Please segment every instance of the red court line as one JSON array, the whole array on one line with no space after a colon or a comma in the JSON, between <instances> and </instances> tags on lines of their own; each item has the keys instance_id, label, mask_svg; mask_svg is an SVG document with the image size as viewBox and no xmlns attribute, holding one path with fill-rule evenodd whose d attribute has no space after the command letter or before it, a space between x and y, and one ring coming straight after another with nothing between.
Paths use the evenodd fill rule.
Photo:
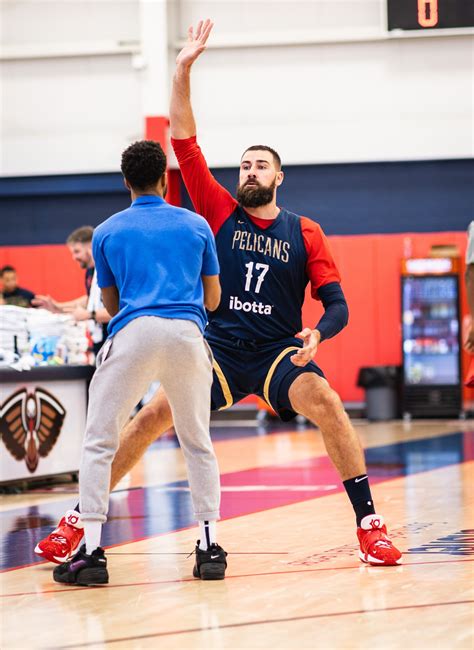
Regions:
<instances>
[{"instance_id":1,"label":"red court line","mask_svg":"<svg viewBox=\"0 0 474 650\"><path fill-rule=\"evenodd\" d=\"M352 570L369 566L358 562L358 564L347 566L320 567L312 569L300 569L272 572L265 572L246 574L230 575L226 576L225 580L244 578L261 577L314 572L329 571ZM100 589L109 589L142 586L147 586L196 582L196 578L181 578L183 579L164 580L116 584L109 585L95 588ZM71 586L66 588L27 592L23 592L8 594L0 594L0 598L9 598L27 596L42 596L46 594L66 593L67 592L83 591L86 587L78 586L80 587ZM432 562L416 562L406 563L392 567L370 567L376 570L384 571L411 566L455 563L474 562L474 559L454 560L444 560Z\"/></svg>"},{"instance_id":2,"label":"red court line","mask_svg":"<svg viewBox=\"0 0 474 650\"><path fill-rule=\"evenodd\" d=\"M454 605L473 604L474 600L462 600L454 601L408 605L370 609L351 610L339 612L333 612L301 616L251 621L219 625L217 629L221 630L255 626L262 625L284 623L318 619L340 617L365 614L372 614L415 609L422 609ZM193 628L133 636L75 644L56 646L49 646L53 650L63 650L124 642L196 633L216 630L216 626L205 626L197 628Z\"/></svg>"}]
</instances>

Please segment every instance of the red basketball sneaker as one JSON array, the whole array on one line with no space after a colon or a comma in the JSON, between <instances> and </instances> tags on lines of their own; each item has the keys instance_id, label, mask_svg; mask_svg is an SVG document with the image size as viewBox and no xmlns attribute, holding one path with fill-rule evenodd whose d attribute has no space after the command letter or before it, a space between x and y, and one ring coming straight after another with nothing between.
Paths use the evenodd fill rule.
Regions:
<instances>
[{"instance_id":1,"label":"red basketball sneaker","mask_svg":"<svg viewBox=\"0 0 474 650\"><path fill-rule=\"evenodd\" d=\"M38 555L47 560L54 563L60 564L67 561L79 548L83 535L83 525L80 517L80 513L74 510L68 510L59 523L58 527L36 545L34 552Z\"/></svg>"},{"instance_id":2,"label":"red basketball sneaker","mask_svg":"<svg viewBox=\"0 0 474 650\"><path fill-rule=\"evenodd\" d=\"M391 566L402 564L402 553L395 547L387 536L387 530L382 516L374 514L364 517L361 522L361 526L357 530L357 534L360 545L359 556L363 562L373 565Z\"/></svg>"}]
</instances>

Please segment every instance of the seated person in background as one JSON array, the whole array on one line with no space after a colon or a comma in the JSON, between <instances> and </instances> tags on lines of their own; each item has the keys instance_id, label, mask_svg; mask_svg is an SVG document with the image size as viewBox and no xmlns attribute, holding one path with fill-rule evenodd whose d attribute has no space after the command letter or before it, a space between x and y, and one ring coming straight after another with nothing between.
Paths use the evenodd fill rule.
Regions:
<instances>
[{"instance_id":1,"label":"seated person in background","mask_svg":"<svg viewBox=\"0 0 474 650\"><path fill-rule=\"evenodd\" d=\"M67 239L66 243L74 260L85 270L85 285L86 293L78 298L64 302L58 302L48 295L36 295L32 301L34 306L40 307L55 313L70 313L76 321L90 320L89 327L94 346L94 351L96 355L107 336L107 324L110 320L110 316L102 304L100 290L96 283L95 266L92 254L92 244L93 226L83 226L73 231Z\"/></svg>"},{"instance_id":2,"label":"seated person in background","mask_svg":"<svg viewBox=\"0 0 474 650\"><path fill-rule=\"evenodd\" d=\"M31 307L34 297L34 293L24 288L18 286L17 272L15 268L7 265L2 268L0 272L1 281L3 286L0 294L2 298L0 304L14 305L21 307Z\"/></svg>"}]
</instances>

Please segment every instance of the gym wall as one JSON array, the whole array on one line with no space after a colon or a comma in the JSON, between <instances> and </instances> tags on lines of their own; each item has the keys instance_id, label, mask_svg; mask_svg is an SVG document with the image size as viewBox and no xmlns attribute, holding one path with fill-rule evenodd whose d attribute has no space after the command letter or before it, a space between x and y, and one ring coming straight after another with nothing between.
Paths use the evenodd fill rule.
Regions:
<instances>
[{"instance_id":1,"label":"gym wall","mask_svg":"<svg viewBox=\"0 0 474 650\"><path fill-rule=\"evenodd\" d=\"M473 218L472 67L472 35L387 34L383 0L256 0L252 2L165 0L155 3L137 0L36 0L32 2L8 2L0 4L2 99L0 178L0 263L17 265L22 285L66 299L83 292L83 277L63 243L68 233L80 224L96 224L129 203L118 172L121 152L128 144L144 136L146 116L166 117L169 91L175 58L189 25L208 15L216 23L207 51L194 68L192 95L200 143L217 178L233 191L236 181L236 165L245 147L255 143L268 143L281 153L287 177L278 197L283 206L319 221L331 239L351 311L350 326L336 339L321 346L319 361L345 401L362 401L363 394L354 384L358 366L400 362L399 301L399 260L406 254L425 255L433 243L456 243L463 254L467 223ZM318 307L310 301L305 308L305 323L315 324ZM150 5L160 8L161 21L149 23ZM160 72L157 76L153 45L161 44ZM172 201L189 205L185 192Z\"/></svg>"},{"instance_id":2,"label":"gym wall","mask_svg":"<svg viewBox=\"0 0 474 650\"><path fill-rule=\"evenodd\" d=\"M1 4L2 34L2 143L1 174L13 176L117 171L121 151L131 142L142 137L144 116L166 114L169 88L176 53L186 34L187 26L201 17L211 16L216 24L206 53L193 70L193 101L202 145L212 167L233 167L248 144L262 141L276 147L287 165L325 163L466 158L472 156L471 124L472 110L472 35L426 37L387 35L383 0L327 1L274 0L197 2L162 0L163 18L148 34L146 9L152 3L136 0L82 1L38 0L31 2L7 2ZM156 78L156 88L148 81L155 62L146 41L165 41L166 73Z\"/></svg>"},{"instance_id":3,"label":"gym wall","mask_svg":"<svg viewBox=\"0 0 474 650\"><path fill-rule=\"evenodd\" d=\"M470 219L470 206L474 204L474 193L470 180L474 171L474 162L466 160L452 161L323 165L286 167L286 180L280 191L281 204L319 221L329 236L335 258L342 275L343 286L350 308L350 324L336 339L323 343L318 354L318 360L332 384L345 402L363 402L363 392L355 386L358 370L363 365L399 364L401 359L400 318L400 261L405 255L426 256L433 244L454 243L464 257L466 241L465 230ZM3 235L6 246L0 248L0 265L11 264L17 267L22 285L40 293L49 293L62 301L84 293L83 273L71 259L64 242L71 230L86 223L96 225L112 213L127 206L129 199L118 174L93 175L11 179L0 179L0 209L3 215ZM304 325L314 326L320 316L320 305L308 296L304 311ZM237 169L213 169L216 178L231 190L236 185ZM180 203L187 207L192 207L183 186ZM463 288L463 313L467 312Z\"/></svg>"}]
</instances>

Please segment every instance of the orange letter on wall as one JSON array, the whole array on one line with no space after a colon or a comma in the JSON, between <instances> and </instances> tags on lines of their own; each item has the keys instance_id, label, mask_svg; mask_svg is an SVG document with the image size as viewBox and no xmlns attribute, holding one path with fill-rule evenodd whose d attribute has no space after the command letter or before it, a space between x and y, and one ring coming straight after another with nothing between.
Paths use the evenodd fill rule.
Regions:
<instances>
[{"instance_id":1,"label":"orange letter on wall","mask_svg":"<svg viewBox=\"0 0 474 650\"><path fill-rule=\"evenodd\" d=\"M418 0L418 22L421 27L434 27L438 22L438 0Z\"/></svg>"}]
</instances>

